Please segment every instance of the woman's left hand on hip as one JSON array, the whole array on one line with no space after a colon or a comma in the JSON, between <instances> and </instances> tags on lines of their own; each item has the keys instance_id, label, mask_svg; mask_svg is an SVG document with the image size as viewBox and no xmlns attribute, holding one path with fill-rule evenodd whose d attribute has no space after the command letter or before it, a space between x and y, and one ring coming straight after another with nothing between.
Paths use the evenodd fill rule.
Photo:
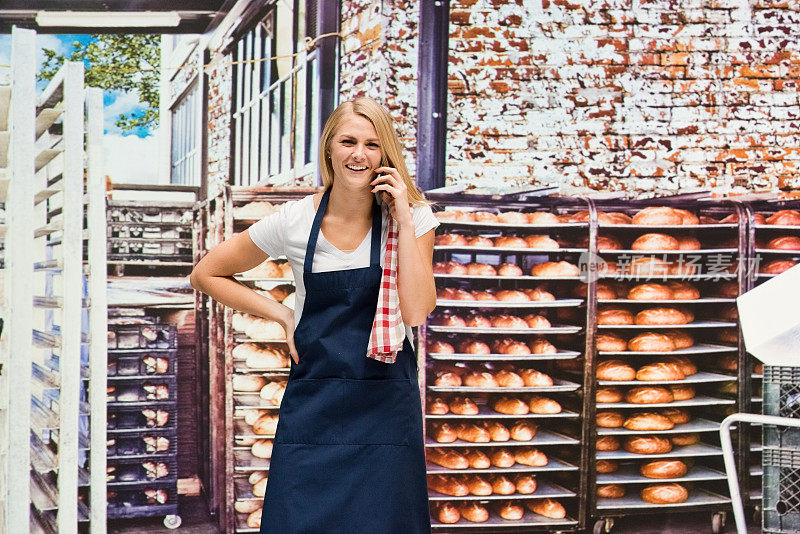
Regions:
<instances>
[{"instance_id":1,"label":"woman's left hand on hip","mask_svg":"<svg viewBox=\"0 0 800 534\"><path fill-rule=\"evenodd\" d=\"M383 191L383 201L386 203L391 215L399 225L409 224L413 224L413 220L408 199L406 185L399 173L395 168L387 167L380 167L375 170L378 174L374 180L369 184L373 186L372 193Z\"/></svg>"}]
</instances>

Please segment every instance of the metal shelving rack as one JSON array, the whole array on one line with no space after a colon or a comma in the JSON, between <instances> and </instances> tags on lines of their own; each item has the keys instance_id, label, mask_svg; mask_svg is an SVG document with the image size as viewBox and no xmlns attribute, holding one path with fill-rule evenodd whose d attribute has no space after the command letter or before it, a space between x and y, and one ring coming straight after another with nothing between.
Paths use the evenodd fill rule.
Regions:
<instances>
[{"instance_id":1,"label":"metal shelving rack","mask_svg":"<svg viewBox=\"0 0 800 534\"><path fill-rule=\"evenodd\" d=\"M433 503L432 524L436 531L460 531L503 532L513 528L524 528L526 532L550 531L567 532L584 528L585 500L587 460L581 446L584 427L582 395L584 386L581 377L569 376L558 364L580 361L587 338L591 339L592 331L586 327L593 312L589 304L590 284L579 286L581 277L543 277L526 275L534 264L563 260L578 265L588 250L589 228L586 221L542 225L460 221L441 217L437 234L504 236L547 235L575 243L550 250L438 245L434 246L434 263L449 260L461 263L516 264L522 269L523 276L495 276L434 274L439 292L445 287L468 290L532 288L545 283L557 300L518 302L437 299L437 310L420 329L418 352L421 372L420 381L424 410L426 448L482 450L491 453L494 449L533 446L547 454L548 463L540 468L518 464L509 468L469 469L452 470L428 461L428 475L527 474L537 478L537 490L531 494L522 494L454 497L429 490L429 499ZM499 196L428 192L427 197L439 206L459 211L518 212L545 211L562 215L590 209L588 203L580 199L557 199L522 193ZM517 371L527 367L546 372L553 377L553 386L512 388L440 387L435 385L437 366L459 364L474 365L484 364L495 368L510 363ZM438 423L484 422L508 423L514 421L536 422L538 429L532 440L478 443L459 440L442 444L429 435ZM456 349L454 354L428 352L427 348L433 341L446 342L457 348L459 341L472 337L489 343L499 335L527 341L543 334L559 348L554 354L466 354ZM531 313L548 315L552 326L546 329L456 328L435 325L435 314L446 311L465 317L470 310L485 315L500 313L522 316ZM560 413L507 416L490 409L491 399L506 395L527 399L531 393L556 400L563 407ZM478 523L461 518L457 523L441 523L436 516L436 502L462 503L476 501L490 510L489 520ZM430 415L428 407L437 396L448 402L458 395L471 397L480 409L478 415ZM557 499L568 513L564 519L546 518L529 510L524 503L543 498ZM514 501L524 512L520 520L505 520L491 506L497 499Z\"/></svg>"},{"instance_id":2,"label":"metal shelving rack","mask_svg":"<svg viewBox=\"0 0 800 534\"><path fill-rule=\"evenodd\" d=\"M14 467L31 471L22 478L15 478L8 491L30 492L30 533L89 531L95 534L106 533L105 498L106 285L105 208L102 139L102 91L84 88L82 63L68 62L61 68L39 98L31 103L30 133L35 140L27 174L13 175L12 181L25 181L26 194L13 200L26 203L27 219L19 230L30 252L20 256L31 285L33 309L19 328L27 329L28 347L19 364L28 368L29 391L21 391L19 402L29 404L24 410L31 419L25 426L30 448L28 463ZM24 513L19 512L11 532L23 528ZM15 425L22 427L27 415L15 416Z\"/></svg>"},{"instance_id":3,"label":"metal shelving rack","mask_svg":"<svg viewBox=\"0 0 800 534\"><path fill-rule=\"evenodd\" d=\"M772 495L767 506L762 490L762 478L767 467L790 465L784 461L781 436L796 433L794 429L767 427L754 423L743 423L737 450L743 461L737 465L743 503L754 508L756 522L763 511L765 529L770 528L780 533L782 516L773 503L776 494ZM746 282L748 291L777 275L759 272L765 265L774 260L788 260L800 262L800 250L782 249L773 249L766 246L771 239L783 236L800 237L800 225L772 225L756 220L756 216L768 217L781 210L800 211L800 199L783 199L778 195L771 195L770 198L745 202L748 231L748 256L751 260ZM746 387L742 388L742 412L795 417L797 412L782 405L782 401L770 406L764 406L764 387L773 387L780 390L787 382L784 373L788 372L793 377L792 368L771 368L766 372L756 359L747 352L741 374L746 378ZM796 452L792 450L786 456Z\"/></svg>"},{"instance_id":4,"label":"metal shelving rack","mask_svg":"<svg viewBox=\"0 0 800 534\"><path fill-rule=\"evenodd\" d=\"M712 258L725 258L743 263L747 256L746 224L741 206L730 202L713 202L680 195L673 198L661 198L647 201L597 202L591 232L596 235L613 235L626 244L640 235L653 232L690 234L704 241L704 247L710 241L725 242L700 250L672 251L646 251L625 249L621 250L592 250L593 254L611 261L650 255L672 259L694 255L698 256L700 272L692 275L640 276L628 285L676 280L689 281L700 288L700 299L676 301L634 301L626 299L598 300L597 305L611 305L636 311L651 306L689 305L697 316L691 324L666 326L596 325L598 332L615 332L626 337L647 331L657 332L664 328L681 330L695 336L700 342L691 347L670 352L613 352L597 351L595 346L587 347L587 353L595 354L585 371L594 384L586 389L587 408L586 415L594 427L585 446L591 458L613 460L621 464L618 471L599 475L593 467L588 474L588 523L594 520L594 533L610 532L615 517L679 510L711 512L712 531L720 532L731 500L726 496L724 467L717 438L721 420L729 412L736 412L742 404L742 384L747 383L741 373L732 374L717 367L717 357L734 357L740 370L745 357L740 335L738 344L726 346L715 341L715 333L724 328L737 328L736 322L716 320L715 313L720 305L735 305L735 299L714 297L713 289L720 281L734 284L738 295L745 290L746 273L742 268L733 272L711 271ZM688 356L699 369L698 373L677 381L618 381L594 380L599 360L623 358L635 368L659 356ZM692 412L693 420L666 431L632 431L621 428L599 428L594 423L598 409L621 410L624 414L661 407L683 407ZM665 206L688 209L699 215L720 219L735 213L737 222L722 224L709 221L698 224L668 226L597 223L598 212L622 212L630 215L647 206ZM692 384L698 394L692 399L665 404L595 403L596 387L601 386L649 386ZM699 433L700 443L681 447L675 446L671 452L657 455L634 454L621 449L614 451L596 451L596 443L599 436L659 435L663 437L686 432ZM643 502L637 494L641 485L666 482L689 483L689 499L682 504L656 505ZM690 458L693 464L685 476L677 479L659 480L644 477L634 468L639 462L653 458L674 459ZM597 498L597 485L618 484L626 488L626 495L620 499ZM738 383L735 394L720 394L718 387L734 381ZM625 279L624 275L608 274L599 276L599 283Z\"/></svg>"},{"instance_id":5,"label":"metal shelving rack","mask_svg":"<svg viewBox=\"0 0 800 534\"><path fill-rule=\"evenodd\" d=\"M252 457L247 444L256 439L269 439L273 436L253 434L243 420L243 410L259 410L265 413L277 413L277 407L260 399L258 393L248 395L233 391L233 377L242 374L261 376L268 380L279 380L288 378L289 367L264 371L246 369L243 361L234 358L232 351L239 344L249 342L261 345L284 346L285 340L250 339L244 333L235 331L232 325L234 311L196 292L196 307L198 347L207 345L210 365L208 373L209 384L210 458L207 478L211 488L211 508L218 513L222 532L258 532L258 528L246 526L247 515L234 511L235 503L263 499L252 494L248 478L254 472L268 473L269 460ZM197 250L195 261L199 261L206 251L247 228L258 219L241 217L237 213L239 208L251 202L267 202L277 205L318 192L316 188L289 188L226 186L219 195L197 204L194 228L203 232L196 238ZM289 278L264 278L240 275L235 276L241 282L255 288L270 288L278 285L295 283Z\"/></svg>"}]
</instances>

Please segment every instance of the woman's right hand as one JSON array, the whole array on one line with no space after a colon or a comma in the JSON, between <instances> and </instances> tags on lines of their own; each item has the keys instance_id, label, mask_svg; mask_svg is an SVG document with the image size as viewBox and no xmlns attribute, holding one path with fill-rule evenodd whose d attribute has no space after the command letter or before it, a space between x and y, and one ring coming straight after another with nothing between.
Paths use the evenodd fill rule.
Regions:
<instances>
[{"instance_id":1,"label":"woman's right hand","mask_svg":"<svg viewBox=\"0 0 800 534\"><path fill-rule=\"evenodd\" d=\"M294 343L294 332L295 328L294 311L290 308L284 305L285 313L278 321L284 329L286 335L286 339L290 354L295 364L299 364L299 356Z\"/></svg>"}]
</instances>

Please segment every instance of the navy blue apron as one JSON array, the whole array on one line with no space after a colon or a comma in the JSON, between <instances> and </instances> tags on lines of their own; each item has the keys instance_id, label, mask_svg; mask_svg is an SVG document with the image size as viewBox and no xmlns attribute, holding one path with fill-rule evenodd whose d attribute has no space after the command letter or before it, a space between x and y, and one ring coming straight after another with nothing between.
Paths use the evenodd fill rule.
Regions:
<instances>
[{"instance_id":1,"label":"navy blue apron","mask_svg":"<svg viewBox=\"0 0 800 534\"><path fill-rule=\"evenodd\" d=\"M303 272L306 294L302 315L294 334L300 364L292 362L287 386L281 404L262 513L261 534L414 534L431 533L428 503L420 397L415 353L407 338L393 365L366 357L368 341L376 309L381 276L381 211L377 203L373 203L370 267L312 274L313 259L330 188L322 196L308 240Z\"/></svg>"}]
</instances>

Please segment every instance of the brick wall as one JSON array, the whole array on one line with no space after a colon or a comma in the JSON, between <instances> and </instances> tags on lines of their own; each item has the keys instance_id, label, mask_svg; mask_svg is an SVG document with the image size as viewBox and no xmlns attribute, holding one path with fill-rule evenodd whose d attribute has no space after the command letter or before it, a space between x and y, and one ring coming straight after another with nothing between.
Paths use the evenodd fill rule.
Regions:
<instances>
[{"instance_id":1,"label":"brick wall","mask_svg":"<svg viewBox=\"0 0 800 534\"><path fill-rule=\"evenodd\" d=\"M395 120L401 142L406 150L406 161L411 175L415 174L416 128L417 103L416 98L417 74L418 2L410 0L357 0L343 3L341 28L343 36L340 48L340 102L360 96L371 96L387 107Z\"/></svg>"},{"instance_id":2,"label":"brick wall","mask_svg":"<svg viewBox=\"0 0 800 534\"><path fill-rule=\"evenodd\" d=\"M699 188L752 189L786 187L800 185L800 109L798 98L800 2L793 0L451 0L447 162L447 183L503 180L565 185L578 190L599 189L665 194Z\"/></svg>"},{"instance_id":3,"label":"brick wall","mask_svg":"<svg viewBox=\"0 0 800 534\"><path fill-rule=\"evenodd\" d=\"M216 55L217 62L207 69L208 76L209 92L207 133L208 137L208 198L214 197L221 191L224 184L229 183L230 156L232 89L232 67L229 56Z\"/></svg>"}]
</instances>

